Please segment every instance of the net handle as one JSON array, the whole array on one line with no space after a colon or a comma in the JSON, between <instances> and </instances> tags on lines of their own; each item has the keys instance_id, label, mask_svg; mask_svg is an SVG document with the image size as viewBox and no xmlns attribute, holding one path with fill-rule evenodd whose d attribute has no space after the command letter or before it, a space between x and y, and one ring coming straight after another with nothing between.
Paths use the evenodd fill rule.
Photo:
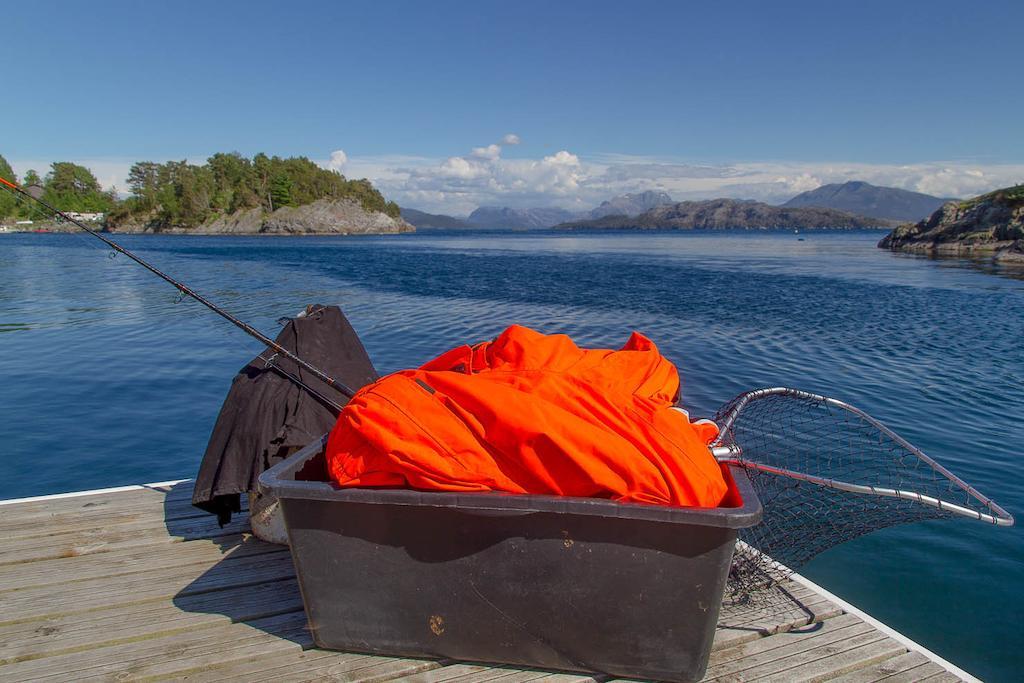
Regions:
<instances>
[{"instance_id":1,"label":"net handle","mask_svg":"<svg viewBox=\"0 0 1024 683\"><path fill-rule=\"evenodd\" d=\"M915 446L860 409L833 398L785 387L775 387L750 391L741 395L719 425L720 434L711 445L711 452L719 461L853 493L891 497L913 501L973 519L1001 526L1014 526L1014 518L1000 506L948 470ZM743 460L741 447L734 445L722 445L738 415L750 401L774 395L791 397L832 406L853 413L923 461L963 490L994 514L987 514L915 492L889 488L848 483Z\"/></svg>"}]
</instances>

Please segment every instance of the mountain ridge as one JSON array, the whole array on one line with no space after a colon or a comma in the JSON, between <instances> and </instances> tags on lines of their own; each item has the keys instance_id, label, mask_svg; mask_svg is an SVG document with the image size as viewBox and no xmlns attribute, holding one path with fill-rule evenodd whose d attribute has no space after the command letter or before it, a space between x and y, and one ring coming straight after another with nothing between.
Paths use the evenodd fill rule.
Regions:
<instances>
[{"instance_id":1,"label":"mountain ridge","mask_svg":"<svg viewBox=\"0 0 1024 683\"><path fill-rule=\"evenodd\" d=\"M576 217L574 213L565 209L553 207L539 207L523 209L517 209L509 207L487 206L481 206L472 212L466 220L467 224L472 227L482 228L519 229L541 229L548 228Z\"/></svg>"},{"instance_id":2,"label":"mountain ridge","mask_svg":"<svg viewBox=\"0 0 1024 683\"><path fill-rule=\"evenodd\" d=\"M406 207L401 207L400 212L401 218L411 225L418 229L464 229L470 227L465 220L445 214L434 214Z\"/></svg>"},{"instance_id":3,"label":"mountain ridge","mask_svg":"<svg viewBox=\"0 0 1024 683\"><path fill-rule=\"evenodd\" d=\"M687 201L656 207L635 217L621 216L607 216L601 219L567 222L554 227L562 230L585 229L633 229L648 230L731 229L853 229L891 226L891 222L830 209L778 207L755 201L721 198L701 201Z\"/></svg>"},{"instance_id":4,"label":"mountain ridge","mask_svg":"<svg viewBox=\"0 0 1024 683\"><path fill-rule=\"evenodd\" d=\"M828 184L797 195L780 206L787 208L808 208L813 207L839 210L874 218L898 221L915 221L929 216L950 199L896 188L873 185L864 181L850 181L843 183Z\"/></svg>"},{"instance_id":5,"label":"mountain ridge","mask_svg":"<svg viewBox=\"0 0 1024 683\"><path fill-rule=\"evenodd\" d=\"M619 195L604 201L589 213L590 219L598 219L610 215L620 215L635 216L661 205L673 203L671 197L663 191L650 190L637 193L630 193Z\"/></svg>"}]
</instances>

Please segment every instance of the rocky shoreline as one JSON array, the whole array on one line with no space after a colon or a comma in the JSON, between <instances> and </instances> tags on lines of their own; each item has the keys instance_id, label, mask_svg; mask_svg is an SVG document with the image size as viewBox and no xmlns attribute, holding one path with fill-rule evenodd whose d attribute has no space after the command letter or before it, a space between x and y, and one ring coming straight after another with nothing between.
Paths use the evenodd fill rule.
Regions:
<instances>
[{"instance_id":1,"label":"rocky shoreline","mask_svg":"<svg viewBox=\"0 0 1024 683\"><path fill-rule=\"evenodd\" d=\"M915 223L898 226L878 243L879 248L938 257L989 258L998 262L1024 265L1024 184L1002 189L969 200L948 202L926 219Z\"/></svg>"},{"instance_id":2,"label":"rocky shoreline","mask_svg":"<svg viewBox=\"0 0 1024 683\"><path fill-rule=\"evenodd\" d=\"M123 233L210 235L326 235L393 234L414 232L415 228L401 218L394 218L382 212L365 210L358 202L348 199L334 200L322 199L300 207L284 207L269 213L259 209L250 209L216 219L193 228L155 225L152 221L136 221L106 225L108 231Z\"/></svg>"},{"instance_id":3,"label":"rocky shoreline","mask_svg":"<svg viewBox=\"0 0 1024 683\"><path fill-rule=\"evenodd\" d=\"M251 209L224 216L195 227L158 225L154 220L129 220L107 224L87 222L87 226L98 231L123 234L165 234L207 236L224 235L381 235L415 232L416 228L401 218L394 218L382 212L365 210L358 202L348 199L334 200L322 199L300 207L284 207L273 212ZM8 226L8 232L74 232L79 230L74 224L51 220L39 220L29 224Z\"/></svg>"}]
</instances>

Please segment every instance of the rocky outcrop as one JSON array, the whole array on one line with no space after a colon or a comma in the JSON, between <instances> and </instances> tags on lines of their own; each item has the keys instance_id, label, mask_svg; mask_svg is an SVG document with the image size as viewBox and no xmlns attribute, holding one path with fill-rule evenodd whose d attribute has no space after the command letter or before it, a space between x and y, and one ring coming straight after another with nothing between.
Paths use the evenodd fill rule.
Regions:
<instances>
[{"instance_id":1,"label":"rocky outcrop","mask_svg":"<svg viewBox=\"0 0 1024 683\"><path fill-rule=\"evenodd\" d=\"M358 202L348 199L333 200L323 199L298 207L284 207L271 213L264 212L260 209L251 209L220 217L193 228L159 226L144 217L107 226L110 232L208 235L274 234L285 235L329 235L386 234L412 232L416 229L401 218L393 218L382 212L367 211Z\"/></svg>"},{"instance_id":2,"label":"rocky outcrop","mask_svg":"<svg viewBox=\"0 0 1024 683\"><path fill-rule=\"evenodd\" d=\"M929 217L916 223L899 226L877 244L881 248L937 256L974 257L990 257L1000 261L1024 263L1024 184L998 190L967 201L947 203Z\"/></svg>"},{"instance_id":3,"label":"rocky outcrop","mask_svg":"<svg viewBox=\"0 0 1024 683\"><path fill-rule=\"evenodd\" d=\"M632 218L625 216L610 216L595 220L570 222L558 225L557 229L729 229L845 229L868 228L892 225L886 221L869 218L834 210L815 208L783 208L749 200L716 199L704 201L688 201L656 207Z\"/></svg>"}]
</instances>

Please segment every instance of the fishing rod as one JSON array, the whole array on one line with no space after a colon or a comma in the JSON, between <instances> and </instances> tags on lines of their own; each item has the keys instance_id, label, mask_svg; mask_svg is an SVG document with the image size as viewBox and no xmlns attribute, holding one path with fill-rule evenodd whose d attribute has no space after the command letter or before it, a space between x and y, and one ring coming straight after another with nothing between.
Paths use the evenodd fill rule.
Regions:
<instances>
[{"instance_id":1,"label":"fishing rod","mask_svg":"<svg viewBox=\"0 0 1024 683\"><path fill-rule=\"evenodd\" d=\"M325 396L320 392L308 385L295 375L285 370L275 363L275 357L265 358L261 355L257 358L264 361L265 367L271 369L292 382L304 390L329 410L333 412L336 417L342 412L343 406L337 402Z\"/></svg>"},{"instance_id":2,"label":"fishing rod","mask_svg":"<svg viewBox=\"0 0 1024 683\"><path fill-rule=\"evenodd\" d=\"M123 254L178 289L181 294L194 299L272 349L277 354L291 360L329 386L350 398L356 394L354 390L345 384L333 378L288 350L250 325L240 320L179 281L174 279L143 259L111 240L43 200L33 195L15 183L0 176L0 182L10 191L27 198L40 205L59 218L76 226L103 242L116 252ZM298 380L289 373L284 373L291 379ZM302 382L297 382L301 386L306 387Z\"/></svg>"}]
</instances>

